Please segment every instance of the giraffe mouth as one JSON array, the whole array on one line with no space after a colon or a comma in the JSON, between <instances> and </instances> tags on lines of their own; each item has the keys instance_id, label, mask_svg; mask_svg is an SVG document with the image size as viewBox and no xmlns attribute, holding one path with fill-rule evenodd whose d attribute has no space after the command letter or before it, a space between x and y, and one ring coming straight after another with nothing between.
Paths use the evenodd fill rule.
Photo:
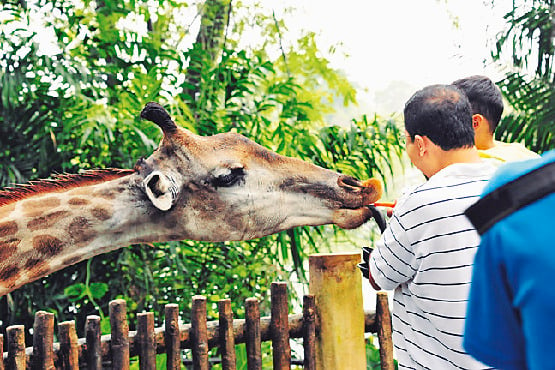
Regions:
<instances>
[{"instance_id":1,"label":"giraffe mouth","mask_svg":"<svg viewBox=\"0 0 555 370\"><path fill-rule=\"evenodd\" d=\"M358 227L365 223L372 218L373 214L372 210L366 206L356 208L342 208L334 211L333 216L333 223L339 227L345 229L353 229Z\"/></svg>"},{"instance_id":2,"label":"giraffe mouth","mask_svg":"<svg viewBox=\"0 0 555 370\"><path fill-rule=\"evenodd\" d=\"M373 217L373 212L368 206L379 200L383 192L383 187L381 181L373 178L363 181L347 176L341 176L338 180L338 184L345 193L345 198L341 207L333 212L333 223L342 228L347 229L351 229L356 228L363 224Z\"/></svg>"}]
</instances>

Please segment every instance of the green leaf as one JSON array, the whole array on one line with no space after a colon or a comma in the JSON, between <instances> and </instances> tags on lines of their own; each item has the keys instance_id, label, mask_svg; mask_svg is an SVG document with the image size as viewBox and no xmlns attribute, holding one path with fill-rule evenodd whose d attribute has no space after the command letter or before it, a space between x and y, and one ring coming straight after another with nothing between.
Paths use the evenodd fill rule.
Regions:
<instances>
[{"instance_id":1,"label":"green leaf","mask_svg":"<svg viewBox=\"0 0 555 370\"><path fill-rule=\"evenodd\" d=\"M64 293L70 300L74 301L79 300L84 297L86 296L86 292L87 292L85 284L81 283L77 283L67 287L64 289Z\"/></svg>"},{"instance_id":2,"label":"green leaf","mask_svg":"<svg viewBox=\"0 0 555 370\"><path fill-rule=\"evenodd\" d=\"M91 294L94 299L99 299L103 297L108 292L109 288L108 284L104 283L91 283L89 287L88 287Z\"/></svg>"}]
</instances>

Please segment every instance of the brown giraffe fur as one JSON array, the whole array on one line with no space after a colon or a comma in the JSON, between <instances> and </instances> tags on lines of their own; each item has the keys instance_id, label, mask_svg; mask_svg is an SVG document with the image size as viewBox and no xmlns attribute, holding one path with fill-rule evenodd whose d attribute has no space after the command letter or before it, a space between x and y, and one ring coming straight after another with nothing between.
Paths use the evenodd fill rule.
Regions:
<instances>
[{"instance_id":1,"label":"brown giraffe fur","mask_svg":"<svg viewBox=\"0 0 555 370\"><path fill-rule=\"evenodd\" d=\"M245 240L264 236L298 226L327 224L332 223L344 228L356 228L371 218L371 211L366 207L381 197L381 183L374 179L362 182L293 158L283 157L237 134L225 133L207 137L201 137L175 125L165 110L157 103L148 103L140 116L158 124L164 132L164 137L158 149L147 159L138 160L134 170L107 170L89 171L79 175L63 175L56 178L0 191L0 296L25 284L75 263L129 244L188 239L203 241Z\"/></svg>"}]
</instances>

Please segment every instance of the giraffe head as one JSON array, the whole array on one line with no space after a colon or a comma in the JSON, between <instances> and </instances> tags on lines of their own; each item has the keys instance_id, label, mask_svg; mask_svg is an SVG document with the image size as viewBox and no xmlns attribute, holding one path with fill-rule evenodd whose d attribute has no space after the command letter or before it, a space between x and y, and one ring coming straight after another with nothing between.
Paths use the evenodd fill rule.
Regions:
<instances>
[{"instance_id":1,"label":"giraffe head","mask_svg":"<svg viewBox=\"0 0 555 370\"><path fill-rule=\"evenodd\" d=\"M132 182L137 195L138 207L146 208L153 222L171 223L172 239L184 239L218 241L231 240L246 240L271 234L298 226L310 225L335 224L343 228L356 228L371 218L372 212L365 206L371 204L380 198L382 191L380 180L372 179L362 182L349 176L345 176L300 160L279 155L238 134L224 133L208 137L198 136L176 125L163 107L155 103L148 103L141 113L142 117L155 123L162 129L164 136L159 147L149 158L138 160Z\"/></svg>"}]
</instances>

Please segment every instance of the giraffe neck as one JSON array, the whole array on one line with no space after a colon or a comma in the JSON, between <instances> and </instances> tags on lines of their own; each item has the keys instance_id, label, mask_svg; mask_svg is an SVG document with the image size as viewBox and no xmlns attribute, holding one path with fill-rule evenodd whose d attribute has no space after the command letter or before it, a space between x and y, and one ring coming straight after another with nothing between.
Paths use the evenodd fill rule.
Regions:
<instances>
[{"instance_id":1,"label":"giraffe neck","mask_svg":"<svg viewBox=\"0 0 555 370\"><path fill-rule=\"evenodd\" d=\"M129 244L171 239L171 223L157 223L155 228L144 207L139 206L140 197L133 186L133 174L120 178L68 189L37 193L18 201L0 205L0 296L25 284L56 271L96 255L108 252Z\"/></svg>"}]
</instances>

